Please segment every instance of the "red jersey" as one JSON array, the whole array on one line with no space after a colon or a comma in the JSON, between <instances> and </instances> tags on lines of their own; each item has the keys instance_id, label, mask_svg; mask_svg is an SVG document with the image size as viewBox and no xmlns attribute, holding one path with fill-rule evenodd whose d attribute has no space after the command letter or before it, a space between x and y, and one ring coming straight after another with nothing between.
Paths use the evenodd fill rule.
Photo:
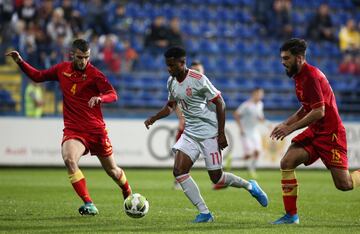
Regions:
<instances>
[{"instance_id":1,"label":"red jersey","mask_svg":"<svg viewBox=\"0 0 360 234\"><path fill-rule=\"evenodd\" d=\"M96 132L104 132L105 125L100 105L96 105L92 108L89 107L88 102L93 96L99 96L102 98L102 102L111 102L117 100L117 95L114 89L107 79L104 74L91 64L89 62L84 71L75 70L73 66L72 62L63 62L53 66L46 70L39 71L24 61L19 64L24 73L36 82L51 81L58 81L63 94L63 112L65 129L69 129L77 131Z\"/></svg>"},{"instance_id":2,"label":"red jersey","mask_svg":"<svg viewBox=\"0 0 360 234\"><path fill-rule=\"evenodd\" d=\"M325 75L317 68L306 63L305 62L299 73L294 76L296 90L296 94L298 99L307 113L313 109L318 107L325 106L325 116L321 119L309 125L309 128L316 134L331 134L340 130L345 130L339 115L335 97L331 87Z\"/></svg>"}]
</instances>

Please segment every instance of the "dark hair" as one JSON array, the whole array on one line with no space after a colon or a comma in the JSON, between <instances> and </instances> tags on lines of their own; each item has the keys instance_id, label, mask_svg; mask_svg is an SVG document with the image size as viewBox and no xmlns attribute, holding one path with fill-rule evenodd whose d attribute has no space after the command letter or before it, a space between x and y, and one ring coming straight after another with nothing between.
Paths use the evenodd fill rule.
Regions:
<instances>
[{"instance_id":1,"label":"dark hair","mask_svg":"<svg viewBox=\"0 0 360 234\"><path fill-rule=\"evenodd\" d=\"M72 45L72 49L74 52L77 48L78 49L83 52L85 52L89 50L90 48L89 44L86 40L82 39L77 39L73 41Z\"/></svg>"},{"instance_id":2,"label":"dark hair","mask_svg":"<svg viewBox=\"0 0 360 234\"><path fill-rule=\"evenodd\" d=\"M177 46L173 46L175 47L170 47L169 50L168 48L164 54L165 58L172 58L176 59L181 58L186 56L186 52L184 48Z\"/></svg>"},{"instance_id":3,"label":"dark hair","mask_svg":"<svg viewBox=\"0 0 360 234\"><path fill-rule=\"evenodd\" d=\"M307 48L306 40L298 38L293 38L284 42L280 49L280 53L282 51L290 51L291 54L296 55L301 55L305 56L305 52Z\"/></svg>"},{"instance_id":4,"label":"dark hair","mask_svg":"<svg viewBox=\"0 0 360 234\"><path fill-rule=\"evenodd\" d=\"M203 64L199 61L201 60L193 60L191 64L191 66L197 65L201 65Z\"/></svg>"}]
</instances>

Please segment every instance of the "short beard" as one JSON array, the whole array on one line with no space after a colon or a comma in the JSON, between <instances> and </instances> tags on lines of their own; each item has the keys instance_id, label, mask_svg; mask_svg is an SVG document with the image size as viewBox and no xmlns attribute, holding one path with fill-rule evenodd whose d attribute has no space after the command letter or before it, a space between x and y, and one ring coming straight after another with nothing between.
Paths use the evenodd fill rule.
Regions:
<instances>
[{"instance_id":1,"label":"short beard","mask_svg":"<svg viewBox=\"0 0 360 234\"><path fill-rule=\"evenodd\" d=\"M298 73L298 68L296 64L294 64L289 68L291 69L286 70L286 72L287 76L291 78L296 74Z\"/></svg>"}]
</instances>

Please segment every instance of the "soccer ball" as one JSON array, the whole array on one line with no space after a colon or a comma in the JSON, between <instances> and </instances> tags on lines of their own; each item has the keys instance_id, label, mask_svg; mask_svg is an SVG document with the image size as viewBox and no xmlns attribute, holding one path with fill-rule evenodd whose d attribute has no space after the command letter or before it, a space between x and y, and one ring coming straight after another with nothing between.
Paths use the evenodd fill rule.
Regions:
<instances>
[{"instance_id":1,"label":"soccer ball","mask_svg":"<svg viewBox=\"0 0 360 234\"><path fill-rule=\"evenodd\" d=\"M129 216L133 218L140 218L145 216L149 210L149 203L147 199L142 195L138 193L134 193L127 197L124 202L124 207L125 213Z\"/></svg>"}]
</instances>

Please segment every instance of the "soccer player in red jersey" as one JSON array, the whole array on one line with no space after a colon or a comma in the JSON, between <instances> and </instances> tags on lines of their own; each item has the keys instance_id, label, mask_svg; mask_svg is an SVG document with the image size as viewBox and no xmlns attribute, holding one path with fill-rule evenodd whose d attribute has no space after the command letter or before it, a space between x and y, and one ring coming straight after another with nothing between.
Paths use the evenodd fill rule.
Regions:
<instances>
[{"instance_id":1,"label":"soccer player in red jersey","mask_svg":"<svg viewBox=\"0 0 360 234\"><path fill-rule=\"evenodd\" d=\"M307 127L304 131L292 139L292 143L282 159L280 164L282 176L281 182L282 186L283 202L285 207L286 213L283 217L273 222L273 224L298 224L299 220L296 203L298 192L298 184L294 169L301 164L310 165L320 158L331 173L336 188L343 191L348 191L360 186L360 170L355 171L350 174L348 168L346 132L339 114L334 94L326 77L319 69L307 63L305 59L305 54L307 46L304 39L293 38L286 41L280 49L282 65L284 65L287 75L295 80L296 94L298 99L302 105L295 113L286 120L275 127L271 133L271 138L278 140L282 140L295 130Z\"/></svg>"},{"instance_id":2,"label":"soccer player in red jersey","mask_svg":"<svg viewBox=\"0 0 360 234\"><path fill-rule=\"evenodd\" d=\"M93 203L87 188L85 178L78 165L81 156L90 153L97 156L102 166L110 177L116 182L121 189L124 199L131 194L131 189L126 178L124 171L116 165L111 144L106 130L101 109L101 103L107 103L117 101L117 95L115 90L101 71L100 71L89 62L90 54L89 43L82 39L77 39L73 41L71 51L72 61L60 63L46 70L37 70L29 64L25 62L17 51L12 51L7 54L14 60L26 75L35 82L54 81L59 81L63 96L63 106L64 126L61 153L66 166L71 184L78 195L83 200L84 205L79 208L80 215L94 215L98 214L98 210Z\"/></svg>"}]
</instances>

